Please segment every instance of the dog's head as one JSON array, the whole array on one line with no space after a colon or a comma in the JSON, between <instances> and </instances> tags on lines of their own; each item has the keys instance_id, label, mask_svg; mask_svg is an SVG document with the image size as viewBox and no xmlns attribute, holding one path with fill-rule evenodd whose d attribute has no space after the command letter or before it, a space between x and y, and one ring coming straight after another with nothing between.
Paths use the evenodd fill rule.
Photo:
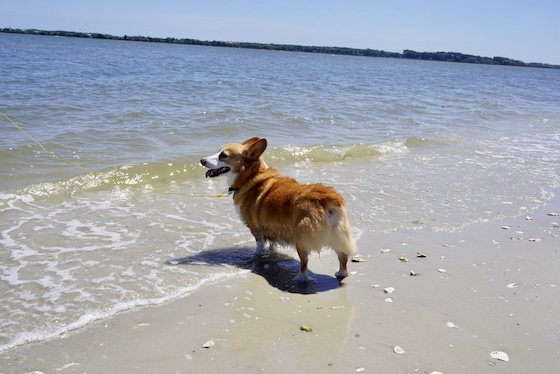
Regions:
<instances>
[{"instance_id":1,"label":"dog's head","mask_svg":"<svg viewBox=\"0 0 560 374\"><path fill-rule=\"evenodd\" d=\"M260 163L260 157L267 147L267 140L254 137L240 144L234 143L226 144L214 155L201 159L201 164L209 169L206 173L206 177L216 177L223 174L230 173L237 174L253 163Z\"/></svg>"}]
</instances>

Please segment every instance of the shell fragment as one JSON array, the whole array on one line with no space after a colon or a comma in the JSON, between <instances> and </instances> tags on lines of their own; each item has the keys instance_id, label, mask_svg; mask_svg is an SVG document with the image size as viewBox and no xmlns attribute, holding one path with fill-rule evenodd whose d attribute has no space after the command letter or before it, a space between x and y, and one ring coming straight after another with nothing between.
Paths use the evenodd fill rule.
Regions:
<instances>
[{"instance_id":1,"label":"shell fragment","mask_svg":"<svg viewBox=\"0 0 560 374\"><path fill-rule=\"evenodd\" d=\"M447 322L446 325L447 327L456 329L459 327L457 326L452 322Z\"/></svg>"},{"instance_id":2,"label":"shell fragment","mask_svg":"<svg viewBox=\"0 0 560 374\"><path fill-rule=\"evenodd\" d=\"M405 354L405 353L404 349L397 345L393 348L394 353L401 355Z\"/></svg>"},{"instance_id":3,"label":"shell fragment","mask_svg":"<svg viewBox=\"0 0 560 374\"><path fill-rule=\"evenodd\" d=\"M215 343L213 340L209 340L201 346L203 347L201 348L205 348L208 349L216 344Z\"/></svg>"},{"instance_id":4,"label":"shell fragment","mask_svg":"<svg viewBox=\"0 0 560 374\"><path fill-rule=\"evenodd\" d=\"M494 351L490 353L490 354L492 358L502 361L507 362L509 361L509 357L508 357L507 353L506 353L502 351Z\"/></svg>"},{"instance_id":5,"label":"shell fragment","mask_svg":"<svg viewBox=\"0 0 560 374\"><path fill-rule=\"evenodd\" d=\"M358 254L358 255L353 256L351 261L354 262L358 263L359 262L366 262L366 261L362 256Z\"/></svg>"},{"instance_id":6,"label":"shell fragment","mask_svg":"<svg viewBox=\"0 0 560 374\"><path fill-rule=\"evenodd\" d=\"M314 329L308 326L302 325L301 327L300 325L300 330L306 332L312 332L313 330Z\"/></svg>"}]
</instances>

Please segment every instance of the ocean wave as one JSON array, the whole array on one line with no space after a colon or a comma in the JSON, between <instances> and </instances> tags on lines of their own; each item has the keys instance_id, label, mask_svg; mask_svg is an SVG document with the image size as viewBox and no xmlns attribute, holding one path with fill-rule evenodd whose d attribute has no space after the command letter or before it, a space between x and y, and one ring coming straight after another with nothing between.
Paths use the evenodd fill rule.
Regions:
<instances>
[{"instance_id":1,"label":"ocean wave","mask_svg":"<svg viewBox=\"0 0 560 374\"><path fill-rule=\"evenodd\" d=\"M85 310L82 315L72 322L63 325L57 328L49 329L41 329L30 331L24 331L19 333L12 339L4 344L0 344L0 354L9 350L29 343L46 341L54 339L72 331L77 330L97 321L101 320L108 319L119 313L141 307L160 305L178 298L183 297L196 291L205 285L222 281L238 276L249 270L240 270L236 272L229 272L215 273L207 277L188 287L184 287L158 298L142 299L138 299L114 304L112 307L101 310Z\"/></svg>"},{"instance_id":2,"label":"ocean wave","mask_svg":"<svg viewBox=\"0 0 560 374\"><path fill-rule=\"evenodd\" d=\"M68 179L51 182L42 182L33 184L26 187L17 192L19 194L30 195L36 197L40 197L58 195L73 195L80 192L95 190L122 188L129 188L157 192L162 185L168 185L186 178L191 178L195 175L203 175L202 168L192 163L158 162L153 163L131 164L123 165L99 172L92 172L79 175ZM166 191L160 191L162 194Z\"/></svg>"},{"instance_id":3,"label":"ocean wave","mask_svg":"<svg viewBox=\"0 0 560 374\"><path fill-rule=\"evenodd\" d=\"M216 209L226 201L187 201L173 197L144 194L138 199L118 191L103 191L73 198L36 198L26 195L0 193L0 213L2 217L0 228L0 246L6 250L0 252L0 291L4 308L0 313L0 353L25 344L53 339L98 320L110 318L117 313L138 307L157 305L188 294L210 283L241 275L248 270L237 266L204 268L190 266L172 267L163 265L168 258L180 257L219 245L229 248L233 240L245 243L248 233L236 239L238 229L223 221L223 211Z\"/></svg>"},{"instance_id":4,"label":"ocean wave","mask_svg":"<svg viewBox=\"0 0 560 374\"><path fill-rule=\"evenodd\" d=\"M404 139L392 139L375 143L344 144L340 145L314 145L304 146L288 145L278 147L265 153L265 157L281 163L288 163L305 161L316 162L333 162L348 161L397 156L408 153L413 148L438 145L444 141L431 139L411 137Z\"/></svg>"},{"instance_id":5,"label":"ocean wave","mask_svg":"<svg viewBox=\"0 0 560 374\"><path fill-rule=\"evenodd\" d=\"M35 183L20 190L18 194L40 197L63 195L72 196L80 192L119 188L129 188L164 194L191 195L181 190L181 185L197 183L202 184L205 169L198 162L194 156L189 156L185 162L173 161L122 165L103 171L86 173L63 180ZM348 162L379 158L399 156L407 153L413 148L439 145L441 141L422 138L408 138L406 139L395 139L374 143L347 144L337 145L287 145L269 149L263 157L272 165L280 167L301 162L323 163L336 162ZM194 187L195 195L198 188ZM192 185L187 190L192 191Z\"/></svg>"}]
</instances>

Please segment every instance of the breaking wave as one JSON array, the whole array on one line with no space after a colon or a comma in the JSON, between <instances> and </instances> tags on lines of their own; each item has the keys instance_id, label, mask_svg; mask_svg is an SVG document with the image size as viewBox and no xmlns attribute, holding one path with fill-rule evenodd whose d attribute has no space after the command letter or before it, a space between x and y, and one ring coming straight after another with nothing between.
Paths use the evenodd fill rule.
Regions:
<instances>
[{"instance_id":1,"label":"breaking wave","mask_svg":"<svg viewBox=\"0 0 560 374\"><path fill-rule=\"evenodd\" d=\"M86 173L64 180L36 183L21 189L18 193L37 197L59 195L73 195L84 191L121 188L130 188L165 194L183 194L181 185L202 179L205 169L200 165L195 157L191 155L186 162L176 161L143 163L139 164L126 164L102 171ZM319 163L360 161L367 159L377 159L385 157L397 157L407 153L413 148L431 146L441 144L441 141L421 138L409 138L407 139L393 139L376 143L347 144L337 145L309 145L305 146L287 145L269 149L263 156L272 166L279 167L304 162Z\"/></svg>"}]
</instances>

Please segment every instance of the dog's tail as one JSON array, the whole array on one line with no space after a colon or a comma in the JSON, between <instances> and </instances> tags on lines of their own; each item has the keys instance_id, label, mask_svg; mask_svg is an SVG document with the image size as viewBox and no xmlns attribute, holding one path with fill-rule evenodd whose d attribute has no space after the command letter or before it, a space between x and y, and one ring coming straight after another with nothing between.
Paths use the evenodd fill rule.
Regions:
<instances>
[{"instance_id":1,"label":"dog's tail","mask_svg":"<svg viewBox=\"0 0 560 374\"><path fill-rule=\"evenodd\" d=\"M356 250L356 244L354 239L352 236L346 208L344 204L338 205L340 204L329 204L327 211L328 219L332 226L332 233L329 245L336 252L345 254L351 257Z\"/></svg>"}]
</instances>

